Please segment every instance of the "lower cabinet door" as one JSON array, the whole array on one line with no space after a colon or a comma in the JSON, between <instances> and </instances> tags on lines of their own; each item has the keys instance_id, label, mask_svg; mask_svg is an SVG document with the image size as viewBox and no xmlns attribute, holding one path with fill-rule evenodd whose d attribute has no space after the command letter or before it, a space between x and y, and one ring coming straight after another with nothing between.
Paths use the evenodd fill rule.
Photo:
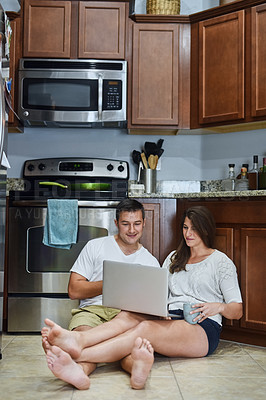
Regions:
<instances>
[{"instance_id":1,"label":"lower cabinet door","mask_svg":"<svg viewBox=\"0 0 266 400\"><path fill-rule=\"evenodd\" d=\"M241 231L241 284L244 307L244 318L241 319L241 326L262 331L266 331L266 310L265 306L266 280L266 228L243 228Z\"/></svg>"}]
</instances>

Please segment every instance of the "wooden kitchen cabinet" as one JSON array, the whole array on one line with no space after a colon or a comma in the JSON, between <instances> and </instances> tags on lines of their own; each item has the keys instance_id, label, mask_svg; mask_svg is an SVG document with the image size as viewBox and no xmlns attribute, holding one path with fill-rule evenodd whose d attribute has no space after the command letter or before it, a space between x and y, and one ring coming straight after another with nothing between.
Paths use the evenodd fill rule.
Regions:
<instances>
[{"instance_id":1,"label":"wooden kitchen cabinet","mask_svg":"<svg viewBox=\"0 0 266 400\"><path fill-rule=\"evenodd\" d=\"M23 12L24 18L24 42L23 57L30 57L57 58L83 58L116 59L125 59L126 12L128 12L128 5L123 2L91 1L49 0L24 0Z\"/></svg>"},{"instance_id":2,"label":"wooden kitchen cabinet","mask_svg":"<svg viewBox=\"0 0 266 400\"><path fill-rule=\"evenodd\" d=\"M242 228L240 231L241 247L241 285L243 298L245 306L245 312L244 317L240 322L241 327L259 330L266 332L266 316L265 299L266 279L265 275L266 267L266 252L265 248L266 238L266 224L264 228ZM266 344L266 337L265 339L265 346Z\"/></svg>"},{"instance_id":3,"label":"wooden kitchen cabinet","mask_svg":"<svg viewBox=\"0 0 266 400\"><path fill-rule=\"evenodd\" d=\"M243 300L243 307L244 311L243 316L239 321L234 321L224 320L223 326L222 338L235 341L257 345L261 345L266 346L266 314L264 305L265 299L266 275L266 252L265 248L266 238L266 200L262 198L257 199L247 198L234 199L178 200L178 221L179 221L185 209L194 205L203 205L210 209L214 216L217 228L216 243L216 248L226 253L234 262L237 268L239 281Z\"/></svg>"},{"instance_id":4,"label":"wooden kitchen cabinet","mask_svg":"<svg viewBox=\"0 0 266 400\"><path fill-rule=\"evenodd\" d=\"M131 57L129 64L129 95L128 128L175 128L188 126L190 117L189 115L190 51L188 50L190 45L190 30L188 25L183 24L161 23L132 23L130 39Z\"/></svg>"},{"instance_id":5,"label":"wooden kitchen cabinet","mask_svg":"<svg viewBox=\"0 0 266 400\"><path fill-rule=\"evenodd\" d=\"M145 248L147 248L159 261L160 255L160 242L159 244L160 236L160 204L151 204L147 203L149 204L144 204L146 222L141 242Z\"/></svg>"},{"instance_id":6,"label":"wooden kitchen cabinet","mask_svg":"<svg viewBox=\"0 0 266 400\"><path fill-rule=\"evenodd\" d=\"M157 258L161 265L170 252L176 248L177 242L176 213L176 199L143 199L138 199L143 205L145 210L146 222L141 242L145 248L146 248Z\"/></svg>"},{"instance_id":7,"label":"wooden kitchen cabinet","mask_svg":"<svg viewBox=\"0 0 266 400\"><path fill-rule=\"evenodd\" d=\"M25 0L23 8L24 22L24 38L23 57L29 57L64 58L70 58L71 24L71 1L35 0Z\"/></svg>"},{"instance_id":8,"label":"wooden kitchen cabinet","mask_svg":"<svg viewBox=\"0 0 266 400\"><path fill-rule=\"evenodd\" d=\"M199 23L199 124L227 121L232 120L240 120L244 118L244 11L235 12L227 15L214 18Z\"/></svg>"},{"instance_id":9,"label":"wooden kitchen cabinet","mask_svg":"<svg viewBox=\"0 0 266 400\"><path fill-rule=\"evenodd\" d=\"M192 47L191 62L192 74L191 97L191 127L194 128L233 124L247 122L255 122L265 120L266 112L266 69L265 65L266 53L266 43L264 39L266 32L266 3L251 7L245 7L245 9L208 19L192 24Z\"/></svg>"},{"instance_id":10,"label":"wooden kitchen cabinet","mask_svg":"<svg viewBox=\"0 0 266 400\"><path fill-rule=\"evenodd\" d=\"M251 8L251 65L252 69L251 92L251 113L252 117L265 117L266 115L266 44L265 40L266 34L266 2L265 4Z\"/></svg>"},{"instance_id":11,"label":"wooden kitchen cabinet","mask_svg":"<svg viewBox=\"0 0 266 400\"><path fill-rule=\"evenodd\" d=\"M216 230L216 240L215 245L216 243L216 248L225 253L229 257L233 260L234 252L233 248L234 240L234 229L232 228L221 228L217 227Z\"/></svg>"},{"instance_id":12,"label":"wooden kitchen cabinet","mask_svg":"<svg viewBox=\"0 0 266 400\"><path fill-rule=\"evenodd\" d=\"M126 4L117 2L96 2L81 1L79 4L79 41L78 58L123 59L125 58L125 37L126 15Z\"/></svg>"}]
</instances>

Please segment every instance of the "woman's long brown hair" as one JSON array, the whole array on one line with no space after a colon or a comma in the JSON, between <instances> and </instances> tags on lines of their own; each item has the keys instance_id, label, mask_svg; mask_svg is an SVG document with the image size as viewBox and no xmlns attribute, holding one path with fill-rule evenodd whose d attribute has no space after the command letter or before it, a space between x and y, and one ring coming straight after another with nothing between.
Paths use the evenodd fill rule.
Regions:
<instances>
[{"instance_id":1,"label":"woman's long brown hair","mask_svg":"<svg viewBox=\"0 0 266 400\"><path fill-rule=\"evenodd\" d=\"M206 247L210 248L214 248L215 234L215 222L213 216L210 211L206 207L202 206L195 206L191 207L184 212L181 223L181 232L183 232L183 228L184 222L186 217L191 221L192 225L196 231L199 236L202 240ZM185 267L189 259L191 254L190 247L188 247L182 233L179 243L175 252L171 258L170 273L178 272L185 269Z\"/></svg>"}]
</instances>

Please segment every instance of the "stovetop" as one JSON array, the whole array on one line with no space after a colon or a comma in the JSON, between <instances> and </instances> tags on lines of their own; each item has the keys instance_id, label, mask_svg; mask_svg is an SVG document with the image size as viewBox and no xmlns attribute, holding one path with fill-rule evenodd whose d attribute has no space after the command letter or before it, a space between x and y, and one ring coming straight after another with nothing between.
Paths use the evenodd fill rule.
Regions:
<instances>
[{"instance_id":1,"label":"stovetop","mask_svg":"<svg viewBox=\"0 0 266 400\"><path fill-rule=\"evenodd\" d=\"M74 158L52 158L28 160L24 163L24 170L23 174L24 178L36 179L45 177L62 178L68 179L73 178L77 179L84 178L106 178L129 179L129 167L126 161L115 160L95 158Z\"/></svg>"},{"instance_id":2,"label":"stovetop","mask_svg":"<svg viewBox=\"0 0 266 400\"><path fill-rule=\"evenodd\" d=\"M123 161L106 159L76 158L49 158L41 159L27 160L24 164L24 170L23 174L24 182L24 191L10 191L9 194L10 201L29 200L46 200L50 198L57 199L100 200L110 200L119 201L127 197L128 193L128 189L129 167L127 162Z\"/></svg>"}]
</instances>

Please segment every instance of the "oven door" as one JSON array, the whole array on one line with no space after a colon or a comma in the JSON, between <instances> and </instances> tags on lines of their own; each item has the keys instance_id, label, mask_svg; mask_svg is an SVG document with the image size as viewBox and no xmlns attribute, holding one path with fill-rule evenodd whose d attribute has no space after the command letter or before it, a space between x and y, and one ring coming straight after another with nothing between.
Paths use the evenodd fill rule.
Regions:
<instances>
[{"instance_id":1,"label":"oven door","mask_svg":"<svg viewBox=\"0 0 266 400\"><path fill-rule=\"evenodd\" d=\"M117 231L114 221L115 217L115 208L79 208L79 222L77 243L73 245L70 250L60 249L47 246L42 243L43 237L43 233L47 210L47 207L10 207L9 214L9 245L8 268L8 290L9 294L16 293L50 293L52 294L67 293L67 288L69 276L69 272L80 252L89 239L115 234Z\"/></svg>"},{"instance_id":2,"label":"oven door","mask_svg":"<svg viewBox=\"0 0 266 400\"><path fill-rule=\"evenodd\" d=\"M47 246L42 243L45 220L47 211L46 207L16 207L9 208L9 239L8 262L8 332L39 332L44 323L45 318L51 318L67 329L71 314L71 309L78 307L79 302L68 299L67 289L71 268L80 252L88 240L99 237L117 233L114 221L115 217L115 208L85 208L79 207L79 222L77 243L72 246L70 250L59 249Z\"/></svg>"}]
</instances>

